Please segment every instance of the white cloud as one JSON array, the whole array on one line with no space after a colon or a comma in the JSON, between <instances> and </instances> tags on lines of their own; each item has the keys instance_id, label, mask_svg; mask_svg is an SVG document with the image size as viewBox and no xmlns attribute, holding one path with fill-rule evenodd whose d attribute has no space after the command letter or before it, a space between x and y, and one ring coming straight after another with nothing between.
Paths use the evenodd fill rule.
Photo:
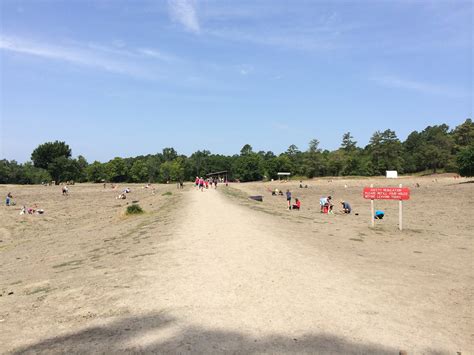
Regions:
<instances>
[{"instance_id":1,"label":"white cloud","mask_svg":"<svg viewBox=\"0 0 474 355\"><path fill-rule=\"evenodd\" d=\"M369 80L373 81L380 85L387 87L405 89L420 92L425 94L429 94L445 96L452 97L467 97L473 94L472 93L452 88L440 86L438 85L410 80L405 79L394 76L386 76L374 76L369 78Z\"/></svg>"},{"instance_id":2,"label":"white cloud","mask_svg":"<svg viewBox=\"0 0 474 355\"><path fill-rule=\"evenodd\" d=\"M144 71L132 64L110 58L110 56L102 55L86 47L70 46L64 46L54 45L27 40L14 37L10 37L0 36L0 49L6 51L25 54L39 57L61 61L83 66L91 67L115 73L124 74L139 77L145 75Z\"/></svg>"},{"instance_id":3,"label":"white cloud","mask_svg":"<svg viewBox=\"0 0 474 355\"><path fill-rule=\"evenodd\" d=\"M196 0L168 0L168 4L170 15L173 21L181 23L185 28L187 30L194 33L200 33L200 26L197 14Z\"/></svg>"},{"instance_id":4,"label":"white cloud","mask_svg":"<svg viewBox=\"0 0 474 355\"><path fill-rule=\"evenodd\" d=\"M141 48L137 50L138 53L147 57L160 60L169 62L179 60L174 56L170 55L154 49L148 48Z\"/></svg>"},{"instance_id":5,"label":"white cloud","mask_svg":"<svg viewBox=\"0 0 474 355\"><path fill-rule=\"evenodd\" d=\"M28 39L9 36L0 36L0 50L39 57L97 69L139 78L156 79L157 68L155 63L148 59L156 60L169 64L182 61L175 56L150 48L140 48L134 49L126 48L124 42L120 42L120 48L117 48L116 40L111 47L95 43L82 43L73 41L69 41L65 44L61 45L35 41Z\"/></svg>"},{"instance_id":6,"label":"white cloud","mask_svg":"<svg viewBox=\"0 0 474 355\"><path fill-rule=\"evenodd\" d=\"M247 65L242 65L239 67L239 71L241 75L246 76L252 73L254 69L253 66Z\"/></svg>"}]
</instances>

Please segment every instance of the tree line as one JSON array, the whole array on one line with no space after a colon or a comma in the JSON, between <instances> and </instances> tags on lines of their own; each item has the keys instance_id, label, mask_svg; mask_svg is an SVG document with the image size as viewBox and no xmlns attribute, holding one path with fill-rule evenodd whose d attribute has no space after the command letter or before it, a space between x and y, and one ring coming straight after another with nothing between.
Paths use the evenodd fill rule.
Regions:
<instances>
[{"instance_id":1,"label":"tree line","mask_svg":"<svg viewBox=\"0 0 474 355\"><path fill-rule=\"evenodd\" d=\"M447 124L429 126L420 132L414 130L402 143L393 130L375 131L366 147L359 147L350 132L344 134L339 148L332 151L320 149L318 139L311 140L304 151L292 144L284 153L277 155L270 151L261 151L255 152L249 143L243 146L240 153L231 156L214 154L207 150L200 150L188 156L179 154L174 148L164 148L161 153L127 158L117 157L105 163L97 161L90 163L81 155L72 159L72 151L66 143L58 141L41 144L32 152L31 161L21 164L13 160L0 159L0 184L34 184L52 181L57 183L66 181L85 182L150 182L193 181L196 176L204 176L209 172L228 171L229 180L252 181L277 178L277 172L289 172L294 176L310 178L328 176L367 176L384 175L386 170L396 170L402 174L417 173L427 171L435 173L439 171L456 172L463 176L474 176L474 124L471 119L466 119L465 122L450 130Z\"/></svg>"}]
</instances>

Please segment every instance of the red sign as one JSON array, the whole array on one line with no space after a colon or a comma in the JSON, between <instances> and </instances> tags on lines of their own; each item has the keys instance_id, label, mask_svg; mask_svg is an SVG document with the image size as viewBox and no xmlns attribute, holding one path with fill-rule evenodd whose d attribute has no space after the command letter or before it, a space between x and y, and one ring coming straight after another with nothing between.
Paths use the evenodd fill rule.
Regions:
<instances>
[{"instance_id":1,"label":"red sign","mask_svg":"<svg viewBox=\"0 0 474 355\"><path fill-rule=\"evenodd\" d=\"M401 187L365 187L363 191L363 196L365 199L378 200L408 200L410 197L410 189L405 187L399 188Z\"/></svg>"}]
</instances>

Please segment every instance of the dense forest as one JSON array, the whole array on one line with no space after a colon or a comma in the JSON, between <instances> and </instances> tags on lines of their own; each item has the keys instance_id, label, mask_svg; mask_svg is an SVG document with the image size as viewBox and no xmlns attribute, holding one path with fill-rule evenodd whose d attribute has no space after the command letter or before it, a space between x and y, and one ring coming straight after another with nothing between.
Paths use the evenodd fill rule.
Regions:
<instances>
[{"instance_id":1,"label":"dense forest","mask_svg":"<svg viewBox=\"0 0 474 355\"><path fill-rule=\"evenodd\" d=\"M350 132L344 133L339 149L332 151L322 150L317 139L311 140L305 151L292 144L284 153L277 155L270 151L255 152L249 144L242 147L240 154L231 156L213 154L206 150L196 152L189 156L181 155L173 148L164 148L161 153L127 158L117 157L105 163L95 161L90 163L81 155L73 159L71 149L65 142L49 142L39 145L32 153L30 162L20 164L15 161L0 160L0 184L34 184L51 181L62 182L66 181L85 182L163 182L185 180L193 180L197 176L205 176L207 173L228 170L230 180L251 181L276 178L278 172L289 172L294 176L311 178L325 176L372 176L385 174L385 170L397 170L401 175L429 171L434 172L457 172L463 176L474 176L474 124L470 118L463 123L451 130L446 124L429 126L420 132L414 130L403 143L392 130L378 131L373 134L368 145L363 148L359 147Z\"/></svg>"}]
</instances>

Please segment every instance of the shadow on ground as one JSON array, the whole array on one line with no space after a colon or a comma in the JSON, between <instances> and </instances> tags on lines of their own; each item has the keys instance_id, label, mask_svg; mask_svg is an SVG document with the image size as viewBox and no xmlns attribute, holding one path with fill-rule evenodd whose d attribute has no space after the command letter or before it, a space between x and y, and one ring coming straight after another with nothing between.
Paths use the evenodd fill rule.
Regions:
<instances>
[{"instance_id":1,"label":"shadow on ground","mask_svg":"<svg viewBox=\"0 0 474 355\"><path fill-rule=\"evenodd\" d=\"M13 350L12 354L45 353L192 353L241 353L245 354L254 353L312 353L377 354L398 354L398 350L374 344L365 344L357 343L329 334L303 334L297 338L287 337L279 335L256 338L237 332L208 329L194 326L186 326L180 327L176 319L164 313L153 313L147 315L116 320L106 325L87 328L77 332L47 339L29 346Z\"/></svg>"}]
</instances>

